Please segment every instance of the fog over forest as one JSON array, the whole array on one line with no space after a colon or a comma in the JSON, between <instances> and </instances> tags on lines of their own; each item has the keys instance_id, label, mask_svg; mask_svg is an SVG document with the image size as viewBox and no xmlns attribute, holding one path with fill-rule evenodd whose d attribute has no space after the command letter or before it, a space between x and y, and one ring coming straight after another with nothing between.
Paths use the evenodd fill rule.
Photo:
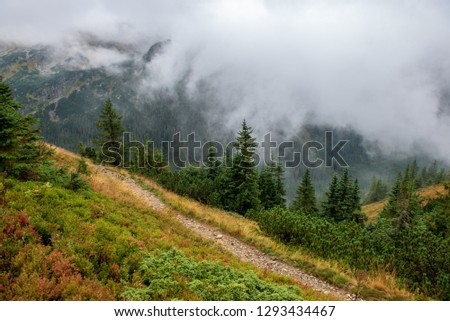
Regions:
<instances>
[{"instance_id":1,"label":"fog over forest","mask_svg":"<svg viewBox=\"0 0 450 321\"><path fill-rule=\"evenodd\" d=\"M104 0L71 2L50 0L36 1L3 0L0 15L0 40L3 44L30 45L50 45L56 48L55 59L84 55L83 65L109 67L114 64L143 54L153 42L170 40L163 53L156 57L149 68L149 76L141 85L142 93L154 88L173 87L176 82L187 75L187 87L191 96L196 95L200 83L207 82L214 98L209 107L210 117L221 117L223 125L235 131L245 117L260 135L281 126L285 136L293 135L305 120L337 126L351 126L368 140L381 142L386 149L394 151L409 151L419 148L439 158L450 160L450 41L450 6L448 1L316 1L225 0L219 1L108 1ZM103 41L105 46L89 47L89 41Z\"/></svg>"}]
</instances>

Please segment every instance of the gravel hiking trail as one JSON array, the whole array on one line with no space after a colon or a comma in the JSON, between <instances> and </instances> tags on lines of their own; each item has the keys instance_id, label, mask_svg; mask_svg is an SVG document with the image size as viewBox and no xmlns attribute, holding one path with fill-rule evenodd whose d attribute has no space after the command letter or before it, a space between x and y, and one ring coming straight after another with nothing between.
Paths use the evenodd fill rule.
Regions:
<instances>
[{"instance_id":1,"label":"gravel hiking trail","mask_svg":"<svg viewBox=\"0 0 450 321\"><path fill-rule=\"evenodd\" d=\"M269 255L254 247L243 242L235 237L230 235L216 227L211 225L183 215L174 209L177 219L186 227L205 239L214 243L222 247L236 257L243 261L251 263L260 268L282 275L288 276L306 286L310 287L319 292L329 293L342 300L356 300L355 295L336 287L285 262L273 256ZM159 198L149 191L143 188L131 178L125 176L101 166L96 166L97 170L106 174L112 178L119 180L128 185L131 192L146 202L150 208L156 211L160 211L170 207L162 202Z\"/></svg>"}]
</instances>

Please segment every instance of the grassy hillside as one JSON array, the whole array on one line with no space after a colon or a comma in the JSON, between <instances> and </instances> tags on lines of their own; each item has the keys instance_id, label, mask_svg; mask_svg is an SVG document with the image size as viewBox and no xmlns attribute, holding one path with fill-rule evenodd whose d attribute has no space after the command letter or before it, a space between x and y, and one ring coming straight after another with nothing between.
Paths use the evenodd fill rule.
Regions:
<instances>
[{"instance_id":1,"label":"grassy hillside","mask_svg":"<svg viewBox=\"0 0 450 321\"><path fill-rule=\"evenodd\" d=\"M437 197L445 192L444 184L440 184L436 185L430 186L420 189L418 193L423 199L423 204L425 205L429 199L432 199ZM387 203L386 199L373 203L362 206L362 210L368 217L370 222L373 222L378 217L379 213Z\"/></svg>"},{"instance_id":2,"label":"grassy hillside","mask_svg":"<svg viewBox=\"0 0 450 321\"><path fill-rule=\"evenodd\" d=\"M166 190L149 178L133 175L135 179L139 181L141 185L156 194L168 204L183 214L211 224L270 254L278 257L337 286L345 288L363 298L371 300L411 300L419 298L412 293L406 290L393 274L381 269L373 273L367 273L363 271L355 270L342 262L320 258L317 254L312 253L298 246L286 245L276 241L263 233L255 221L221 210L208 206ZM127 171L116 169L123 175L131 176Z\"/></svg>"},{"instance_id":3,"label":"grassy hillside","mask_svg":"<svg viewBox=\"0 0 450 321\"><path fill-rule=\"evenodd\" d=\"M0 300L118 300L122 299L169 300L173 299L192 300L270 300L331 299L326 295L320 295L309 289L303 288L288 278L263 271L235 259L225 251L193 235L175 219L171 211L155 213L118 181L90 167L91 174L83 178L89 181L89 187L72 190L57 183L63 172L75 171L79 165L76 156L57 148L53 166L64 169L59 171L47 170L52 172L49 181L20 181L13 179L3 179L1 187L4 195L0 210L1 273L0 278Z\"/></svg>"},{"instance_id":4,"label":"grassy hillside","mask_svg":"<svg viewBox=\"0 0 450 321\"><path fill-rule=\"evenodd\" d=\"M324 259L298 246L286 245L267 237L254 221L204 205L166 190L150 179L117 169L122 175L132 177L143 187L158 195L169 207L164 210L156 212L148 208L148 204L130 191L128 185L89 164L90 175L83 175L90 188L74 191L59 185L58 181L26 182L5 179L2 186L6 192L1 215L2 269L0 294L2 299L57 300L70 299L131 299L135 300L152 299L214 300L219 299L247 300L252 299L329 299L333 297L318 293L287 278L255 268L252 264L240 262L224 250L194 235L176 220L174 210L208 223L258 248L336 285L347 289L365 299L383 299L407 300L425 298L407 291L393 274L382 269L370 273L353 269L340 261ZM79 170L79 156L55 147L54 166L68 173ZM201 278L204 270L215 271L206 278ZM428 188L424 193L435 195Z\"/></svg>"}]
</instances>

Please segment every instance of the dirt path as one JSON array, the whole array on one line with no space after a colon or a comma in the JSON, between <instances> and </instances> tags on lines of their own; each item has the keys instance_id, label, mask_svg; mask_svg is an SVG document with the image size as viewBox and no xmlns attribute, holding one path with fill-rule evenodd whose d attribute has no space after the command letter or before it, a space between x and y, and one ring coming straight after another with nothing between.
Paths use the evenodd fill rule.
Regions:
<instances>
[{"instance_id":1,"label":"dirt path","mask_svg":"<svg viewBox=\"0 0 450 321\"><path fill-rule=\"evenodd\" d=\"M342 289L337 288L282 261L261 251L258 249L245 243L213 226L183 215L175 211L177 219L186 227L193 231L202 237L221 246L242 261L249 262L260 268L269 270L278 274L288 276L295 280L320 292L328 293L345 300L354 300L355 296ZM97 166L97 170L105 173L114 178L122 181L127 184L135 195L146 201L149 207L157 211L160 211L168 207L158 198L150 192L144 189L133 180L118 173L107 169L101 166Z\"/></svg>"}]
</instances>

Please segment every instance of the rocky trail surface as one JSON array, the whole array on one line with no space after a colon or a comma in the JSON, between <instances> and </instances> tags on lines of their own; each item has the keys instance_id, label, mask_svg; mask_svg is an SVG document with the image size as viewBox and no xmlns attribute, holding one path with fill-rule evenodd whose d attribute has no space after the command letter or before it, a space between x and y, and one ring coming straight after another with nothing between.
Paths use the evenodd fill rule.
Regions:
<instances>
[{"instance_id":1,"label":"rocky trail surface","mask_svg":"<svg viewBox=\"0 0 450 321\"><path fill-rule=\"evenodd\" d=\"M205 239L217 244L239 259L243 261L251 263L260 268L282 275L288 276L304 285L308 286L319 292L328 293L343 300L356 300L355 295L338 288L307 273L273 256L269 255L254 247L243 242L235 237L230 235L211 225L183 215L175 210L177 219L187 228L191 230ZM149 191L143 188L131 178L125 176L101 166L97 166L97 170L105 173L111 177L120 180L128 185L131 192L146 202L150 208L159 211L166 209L168 205L164 204L159 198Z\"/></svg>"}]
</instances>

